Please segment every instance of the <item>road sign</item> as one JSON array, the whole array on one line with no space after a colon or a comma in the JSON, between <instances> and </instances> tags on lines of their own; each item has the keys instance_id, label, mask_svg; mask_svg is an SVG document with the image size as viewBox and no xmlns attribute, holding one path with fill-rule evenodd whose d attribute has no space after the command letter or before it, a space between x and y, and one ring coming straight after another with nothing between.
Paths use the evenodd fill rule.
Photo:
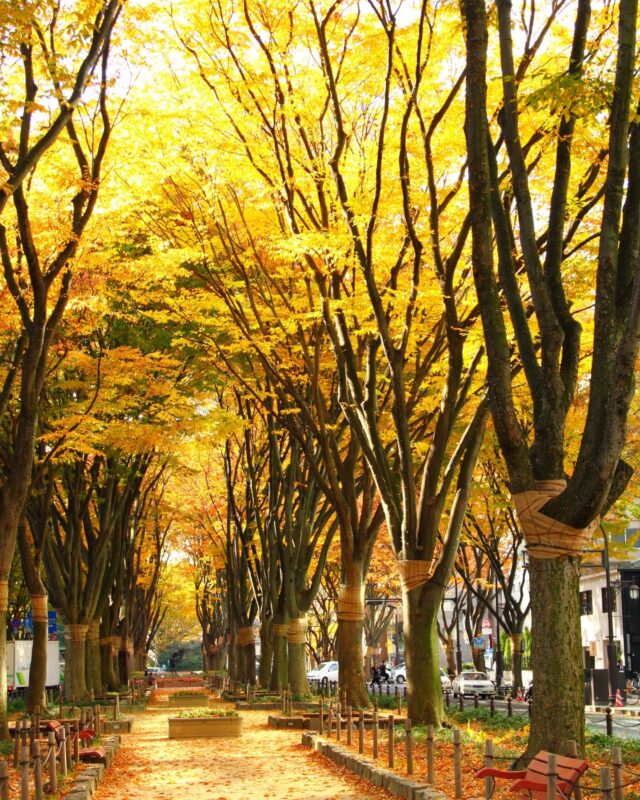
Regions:
<instances>
[{"instance_id":1,"label":"road sign","mask_svg":"<svg viewBox=\"0 0 640 800\"><path fill-rule=\"evenodd\" d=\"M474 637L473 640L473 647L476 649L480 649L484 650L485 648L485 637L481 636L482 637Z\"/></svg>"}]
</instances>

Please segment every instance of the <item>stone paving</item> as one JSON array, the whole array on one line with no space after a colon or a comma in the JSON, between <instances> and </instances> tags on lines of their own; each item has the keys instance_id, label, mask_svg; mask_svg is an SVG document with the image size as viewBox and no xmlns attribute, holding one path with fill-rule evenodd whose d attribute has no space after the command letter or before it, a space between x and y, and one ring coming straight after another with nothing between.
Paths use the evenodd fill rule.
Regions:
<instances>
[{"instance_id":1,"label":"stone paving","mask_svg":"<svg viewBox=\"0 0 640 800\"><path fill-rule=\"evenodd\" d=\"M136 715L132 734L122 734L122 746L110 770L94 795L94 800L262 800L266 798L293 800L384 800L391 797L387 792L358 779L317 753L312 753L300 744L300 734L270 729L266 726L268 711L243 711L244 731L239 739L168 740L167 711L147 710L144 714Z\"/></svg>"}]
</instances>

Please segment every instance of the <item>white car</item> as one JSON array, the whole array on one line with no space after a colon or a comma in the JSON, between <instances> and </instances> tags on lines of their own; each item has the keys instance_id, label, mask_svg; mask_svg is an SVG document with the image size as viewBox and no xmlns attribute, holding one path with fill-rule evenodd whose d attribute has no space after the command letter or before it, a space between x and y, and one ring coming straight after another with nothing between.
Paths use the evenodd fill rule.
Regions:
<instances>
[{"instance_id":1,"label":"white car","mask_svg":"<svg viewBox=\"0 0 640 800\"><path fill-rule=\"evenodd\" d=\"M464 671L453 679L452 686L453 696L458 698L458 695L477 695L480 697L492 697L495 693L495 687L493 683L484 672L468 671Z\"/></svg>"},{"instance_id":2,"label":"white car","mask_svg":"<svg viewBox=\"0 0 640 800\"><path fill-rule=\"evenodd\" d=\"M319 682L324 685L331 683L337 683L339 680L339 669L337 661L331 661L327 662L323 662L315 669L308 672L307 675L308 680L314 682Z\"/></svg>"},{"instance_id":3,"label":"white car","mask_svg":"<svg viewBox=\"0 0 640 800\"><path fill-rule=\"evenodd\" d=\"M399 684L406 682L406 662L402 662L390 671L390 680ZM451 691L451 682L444 669L440 668L441 685L443 691Z\"/></svg>"}]
</instances>

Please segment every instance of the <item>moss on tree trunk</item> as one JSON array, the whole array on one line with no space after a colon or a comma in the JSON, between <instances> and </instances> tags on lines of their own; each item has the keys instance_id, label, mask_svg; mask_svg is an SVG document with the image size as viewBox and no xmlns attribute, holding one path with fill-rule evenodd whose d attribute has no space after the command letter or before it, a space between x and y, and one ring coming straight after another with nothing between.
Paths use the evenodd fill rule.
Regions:
<instances>
[{"instance_id":1,"label":"moss on tree trunk","mask_svg":"<svg viewBox=\"0 0 640 800\"><path fill-rule=\"evenodd\" d=\"M90 631L86 640L85 666L86 670L86 685L89 692L93 691L97 695L101 694L102 684L102 668L99 639L99 621L93 623L94 631Z\"/></svg>"},{"instance_id":2,"label":"moss on tree trunk","mask_svg":"<svg viewBox=\"0 0 640 800\"><path fill-rule=\"evenodd\" d=\"M338 621L337 642L337 652L339 663L339 679L341 694L346 692L347 704L357 708L366 707L369 703L366 687L364 669L364 661L362 647L364 620L346 620L342 619Z\"/></svg>"},{"instance_id":3,"label":"moss on tree trunk","mask_svg":"<svg viewBox=\"0 0 640 800\"><path fill-rule=\"evenodd\" d=\"M85 656L86 650L85 639L76 639L66 638L64 693L65 700L70 701L74 699L85 699L87 696L86 675L86 660Z\"/></svg>"},{"instance_id":4,"label":"moss on tree trunk","mask_svg":"<svg viewBox=\"0 0 640 800\"><path fill-rule=\"evenodd\" d=\"M305 653L306 644L301 643L288 642L288 674L291 691L295 693L304 694L308 692L307 668L306 664Z\"/></svg>"},{"instance_id":5,"label":"moss on tree trunk","mask_svg":"<svg viewBox=\"0 0 640 800\"><path fill-rule=\"evenodd\" d=\"M532 667L535 678L535 685L528 753L533 754L543 749L562 754L567 740L576 740L581 753L584 746L584 681L579 602L579 559L566 557L546 560L531 558L530 563L532 630Z\"/></svg>"},{"instance_id":6,"label":"moss on tree trunk","mask_svg":"<svg viewBox=\"0 0 640 800\"><path fill-rule=\"evenodd\" d=\"M32 653L29 672L29 685L26 699L28 712L33 713L36 707L46 708L46 683L47 659L48 622L33 620L33 632Z\"/></svg>"},{"instance_id":7,"label":"moss on tree trunk","mask_svg":"<svg viewBox=\"0 0 640 800\"><path fill-rule=\"evenodd\" d=\"M270 688L275 691L279 690L289 682L288 675L288 642L286 636L274 635L273 640L273 648L274 646L272 669L270 681Z\"/></svg>"},{"instance_id":8,"label":"moss on tree trunk","mask_svg":"<svg viewBox=\"0 0 640 800\"><path fill-rule=\"evenodd\" d=\"M439 667L439 652L436 622L441 590L425 585L411 591L403 591L403 623L407 672L408 704L408 714L414 724L430 724L440 726L443 713L443 698Z\"/></svg>"}]
</instances>

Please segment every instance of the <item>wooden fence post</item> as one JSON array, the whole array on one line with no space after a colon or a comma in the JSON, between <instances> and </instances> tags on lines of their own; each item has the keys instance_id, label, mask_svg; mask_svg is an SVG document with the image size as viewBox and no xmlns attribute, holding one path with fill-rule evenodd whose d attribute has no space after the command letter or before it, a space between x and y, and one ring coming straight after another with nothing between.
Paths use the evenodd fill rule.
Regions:
<instances>
[{"instance_id":1,"label":"wooden fence post","mask_svg":"<svg viewBox=\"0 0 640 800\"><path fill-rule=\"evenodd\" d=\"M430 785L434 784L434 725L427 725L427 781Z\"/></svg>"},{"instance_id":2,"label":"wooden fence post","mask_svg":"<svg viewBox=\"0 0 640 800\"><path fill-rule=\"evenodd\" d=\"M67 756L66 733L65 727L61 726L59 730L59 747L60 769L61 776L64 778L67 774Z\"/></svg>"},{"instance_id":3,"label":"wooden fence post","mask_svg":"<svg viewBox=\"0 0 640 800\"><path fill-rule=\"evenodd\" d=\"M339 701L336 704L336 740L339 741L341 740L341 713L342 709Z\"/></svg>"},{"instance_id":4,"label":"wooden fence post","mask_svg":"<svg viewBox=\"0 0 640 800\"><path fill-rule=\"evenodd\" d=\"M72 752L72 744L71 727L71 723L65 721L64 725L65 733L65 741L66 759L68 768L70 769L73 767Z\"/></svg>"},{"instance_id":5,"label":"wooden fence post","mask_svg":"<svg viewBox=\"0 0 640 800\"><path fill-rule=\"evenodd\" d=\"M0 762L0 800L9 800L9 770L7 761L3 758Z\"/></svg>"},{"instance_id":6,"label":"wooden fence post","mask_svg":"<svg viewBox=\"0 0 640 800\"><path fill-rule=\"evenodd\" d=\"M407 718L405 721L405 739L406 753L407 775L413 775L413 751L412 728L411 719Z\"/></svg>"},{"instance_id":7,"label":"wooden fence post","mask_svg":"<svg viewBox=\"0 0 640 800\"><path fill-rule=\"evenodd\" d=\"M613 747L611 751L612 759L613 785L614 800L624 800L624 790L623 785L624 783L622 767L622 752L620 747Z\"/></svg>"},{"instance_id":8,"label":"wooden fence post","mask_svg":"<svg viewBox=\"0 0 640 800\"><path fill-rule=\"evenodd\" d=\"M348 704L347 709L347 744L350 745L352 744L352 725L353 723L352 706Z\"/></svg>"},{"instance_id":9,"label":"wooden fence post","mask_svg":"<svg viewBox=\"0 0 640 800\"><path fill-rule=\"evenodd\" d=\"M377 708L374 708L373 714L372 735L372 743L373 757L376 761L378 757L378 713Z\"/></svg>"},{"instance_id":10,"label":"wooden fence post","mask_svg":"<svg viewBox=\"0 0 640 800\"><path fill-rule=\"evenodd\" d=\"M462 798L462 765L461 742L461 735L459 729L455 728L453 731L453 741L454 749L453 753L454 763L454 774L455 796L457 799Z\"/></svg>"},{"instance_id":11,"label":"wooden fence post","mask_svg":"<svg viewBox=\"0 0 640 800\"><path fill-rule=\"evenodd\" d=\"M20 800L29 800L29 771L30 763L29 750L27 746L23 745L20 749L20 761L19 765L20 773Z\"/></svg>"},{"instance_id":12,"label":"wooden fence post","mask_svg":"<svg viewBox=\"0 0 640 800\"><path fill-rule=\"evenodd\" d=\"M13 755L14 767L18 769L21 741L21 734L22 720L18 718L15 723L14 738L14 751Z\"/></svg>"},{"instance_id":13,"label":"wooden fence post","mask_svg":"<svg viewBox=\"0 0 640 800\"><path fill-rule=\"evenodd\" d=\"M600 789L602 796L602 800L612 800L611 781L611 771L609 767L600 767Z\"/></svg>"},{"instance_id":14,"label":"wooden fence post","mask_svg":"<svg viewBox=\"0 0 640 800\"><path fill-rule=\"evenodd\" d=\"M574 740L570 740L567 742L566 751L567 755L570 757L578 758L578 751L577 742ZM574 787L573 792L573 796L575 800L582 800L583 795L582 793L582 789L578 782Z\"/></svg>"},{"instance_id":15,"label":"wooden fence post","mask_svg":"<svg viewBox=\"0 0 640 800\"><path fill-rule=\"evenodd\" d=\"M73 723L74 730L73 749L73 756L76 767L80 761L80 740L79 736L80 728L80 723L79 719L75 719Z\"/></svg>"},{"instance_id":16,"label":"wooden fence post","mask_svg":"<svg viewBox=\"0 0 640 800\"><path fill-rule=\"evenodd\" d=\"M394 768L394 753L395 745L394 736L395 732L394 719L394 715L390 714L388 717L388 765L390 768Z\"/></svg>"},{"instance_id":17,"label":"wooden fence post","mask_svg":"<svg viewBox=\"0 0 640 800\"><path fill-rule=\"evenodd\" d=\"M363 754L364 750L364 711L359 709L358 730L358 750L359 754Z\"/></svg>"},{"instance_id":18,"label":"wooden fence post","mask_svg":"<svg viewBox=\"0 0 640 800\"><path fill-rule=\"evenodd\" d=\"M549 753L548 757L547 780L547 800L555 800L557 792L557 761L556 754Z\"/></svg>"},{"instance_id":19,"label":"wooden fence post","mask_svg":"<svg viewBox=\"0 0 640 800\"><path fill-rule=\"evenodd\" d=\"M49 788L51 794L56 794L58 789L57 782L57 750L55 732L53 731L49 731L48 736L48 755L49 777Z\"/></svg>"},{"instance_id":20,"label":"wooden fence post","mask_svg":"<svg viewBox=\"0 0 640 800\"><path fill-rule=\"evenodd\" d=\"M34 800L43 800L42 766L40 748L40 743L38 740L34 740L31 744L31 753L33 760L34 790L35 791Z\"/></svg>"},{"instance_id":21,"label":"wooden fence post","mask_svg":"<svg viewBox=\"0 0 640 800\"><path fill-rule=\"evenodd\" d=\"M324 735L324 706L323 697L322 694L319 698L319 733L321 736Z\"/></svg>"},{"instance_id":22,"label":"wooden fence post","mask_svg":"<svg viewBox=\"0 0 640 800\"><path fill-rule=\"evenodd\" d=\"M493 766L493 740L488 738L485 742L484 761L484 766L489 768ZM494 780L490 775L484 778L485 788L485 796L486 800L490 800L493 793Z\"/></svg>"}]
</instances>

